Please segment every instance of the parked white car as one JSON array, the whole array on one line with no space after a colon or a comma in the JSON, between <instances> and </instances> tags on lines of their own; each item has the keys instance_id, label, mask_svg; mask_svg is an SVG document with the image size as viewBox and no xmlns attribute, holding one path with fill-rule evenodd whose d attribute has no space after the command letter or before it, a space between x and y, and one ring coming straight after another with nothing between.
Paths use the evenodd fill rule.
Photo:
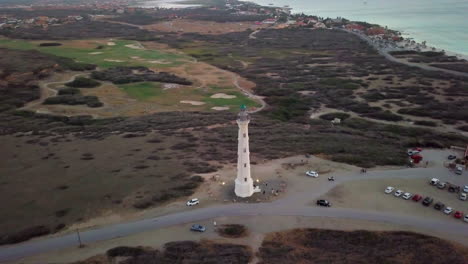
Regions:
<instances>
[{"instance_id":1,"label":"parked white car","mask_svg":"<svg viewBox=\"0 0 468 264\"><path fill-rule=\"evenodd\" d=\"M407 192L403 194L402 198L406 200L410 199L412 196L412 194Z\"/></svg>"},{"instance_id":2,"label":"parked white car","mask_svg":"<svg viewBox=\"0 0 468 264\"><path fill-rule=\"evenodd\" d=\"M188 201L187 201L186 205L189 206L197 205L199 204L199 200L200 199L194 198L192 199Z\"/></svg>"},{"instance_id":3,"label":"parked white car","mask_svg":"<svg viewBox=\"0 0 468 264\"><path fill-rule=\"evenodd\" d=\"M452 213L453 212L453 208L449 207L446 207L443 212L448 215Z\"/></svg>"},{"instance_id":4,"label":"parked white car","mask_svg":"<svg viewBox=\"0 0 468 264\"><path fill-rule=\"evenodd\" d=\"M320 176L319 175L317 172L313 171L307 171L306 174L307 176L316 178Z\"/></svg>"},{"instance_id":5,"label":"parked white car","mask_svg":"<svg viewBox=\"0 0 468 264\"><path fill-rule=\"evenodd\" d=\"M467 200L468 196L467 193L462 193L464 192L460 193L459 198L459 199L464 201Z\"/></svg>"},{"instance_id":6,"label":"parked white car","mask_svg":"<svg viewBox=\"0 0 468 264\"><path fill-rule=\"evenodd\" d=\"M466 221L468 224L468 214L466 215L465 215L463 219L465 223Z\"/></svg>"},{"instance_id":7,"label":"parked white car","mask_svg":"<svg viewBox=\"0 0 468 264\"><path fill-rule=\"evenodd\" d=\"M465 185L463 188L463 192L468 193L468 185Z\"/></svg>"},{"instance_id":8,"label":"parked white car","mask_svg":"<svg viewBox=\"0 0 468 264\"><path fill-rule=\"evenodd\" d=\"M397 190L394 194L394 196L399 197L403 194L403 191L401 190Z\"/></svg>"},{"instance_id":9,"label":"parked white car","mask_svg":"<svg viewBox=\"0 0 468 264\"><path fill-rule=\"evenodd\" d=\"M389 186L385 189L385 193L388 194L392 193L395 188L391 186Z\"/></svg>"},{"instance_id":10,"label":"parked white car","mask_svg":"<svg viewBox=\"0 0 468 264\"><path fill-rule=\"evenodd\" d=\"M440 180L436 178L432 178L430 181L430 184L435 186L436 185L440 182Z\"/></svg>"}]
</instances>

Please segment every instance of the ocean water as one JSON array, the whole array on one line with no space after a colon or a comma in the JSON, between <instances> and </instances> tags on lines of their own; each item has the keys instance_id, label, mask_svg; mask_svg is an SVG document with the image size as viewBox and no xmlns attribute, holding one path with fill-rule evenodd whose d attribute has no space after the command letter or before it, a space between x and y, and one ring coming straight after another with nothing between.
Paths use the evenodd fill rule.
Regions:
<instances>
[{"instance_id":1,"label":"ocean water","mask_svg":"<svg viewBox=\"0 0 468 264\"><path fill-rule=\"evenodd\" d=\"M404 36L412 38L416 41L420 42L425 40L429 46L464 55L468 55L468 0L325 0L252 0L250 1L263 5L273 4L276 6L283 6L288 5L292 8L294 13L298 12L325 17L343 17L351 20L364 21L371 23L379 24L402 32Z\"/></svg>"}]
</instances>

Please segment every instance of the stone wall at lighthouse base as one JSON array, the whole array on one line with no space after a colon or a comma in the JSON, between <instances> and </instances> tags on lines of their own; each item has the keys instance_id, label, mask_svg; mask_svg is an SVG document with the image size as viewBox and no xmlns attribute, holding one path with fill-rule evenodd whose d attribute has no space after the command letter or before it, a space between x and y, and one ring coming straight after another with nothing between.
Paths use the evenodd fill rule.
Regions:
<instances>
[{"instance_id":1,"label":"stone wall at lighthouse base","mask_svg":"<svg viewBox=\"0 0 468 264\"><path fill-rule=\"evenodd\" d=\"M235 194L239 197L244 198L252 196L254 192L253 181L250 177L246 179L248 180L247 181L243 180L239 180L238 177L235 181Z\"/></svg>"}]
</instances>

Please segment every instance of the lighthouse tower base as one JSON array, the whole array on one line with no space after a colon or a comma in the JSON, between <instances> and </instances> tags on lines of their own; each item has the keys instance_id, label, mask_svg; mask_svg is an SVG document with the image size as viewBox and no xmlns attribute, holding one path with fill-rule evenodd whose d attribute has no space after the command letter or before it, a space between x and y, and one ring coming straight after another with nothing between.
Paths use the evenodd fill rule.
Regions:
<instances>
[{"instance_id":1,"label":"lighthouse tower base","mask_svg":"<svg viewBox=\"0 0 468 264\"><path fill-rule=\"evenodd\" d=\"M243 180L236 179L235 182L235 194L239 197L244 198L252 196L254 192L253 182L251 178L247 178L247 181Z\"/></svg>"}]
</instances>

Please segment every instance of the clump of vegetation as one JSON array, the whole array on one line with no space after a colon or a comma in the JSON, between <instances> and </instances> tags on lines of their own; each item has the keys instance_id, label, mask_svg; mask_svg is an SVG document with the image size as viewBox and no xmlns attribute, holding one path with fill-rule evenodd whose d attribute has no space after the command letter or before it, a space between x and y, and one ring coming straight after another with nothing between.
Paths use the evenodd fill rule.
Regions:
<instances>
[{"instance_id":1,"label":"clump of vegetation","mask_svg":"<svg viewBox=\"0 0 468 264\"><path fill-rule=\"evenodd\" d=\"M143 254L146 252L143 248L139 247L132 247L124 246L121 246L117 247L107 250L106 255L109 257L135 257Z\"/></svg>"},{"instance_id":2,"label":"clump of vegetation","mask_svg":"<svg viewBox=\"0 0 468 264\"><path fill-rule=\"evenodd\" d=\"M111 68L101 71L94 71L91 76L95 79L103 81L110 81L116 84L123 84L139 82L157 82L174 83L184 85L190 85L193 83L188 80L169 73L163 72L159 72L157 73L145 67L141 67L117 67Z\"/></svg>"},{"instance_id":3,"label":"clump of vegetation","mask_svg":"<svg viewBox=\"0 0 468 264\"><path fill-rule=\"evenodd\" d=\"M237 224L225 224L218 227L217 226L216 232L221 236L231 238L238 238L247 236L248 232L247 228L243 225Z\"/></svg>"},{"instance_id":4,"label":"clump of vegetation","mask_svg":"<svg viewBox=\"0 0 468 264\"><path fill-rule=\"evenodd\" d=\"M468 132L468 125L465 125L457 127L457 129L467 132Z\"/></svg>"},{"instance_id":5,"label":"clump of vegetation","mask_svg":"<svg viewBox=\"0 0 468 264\"><path fill-rule=\"evenodd\" d=\"M389 121L393 121L395 122L403 120L403 117L399 115L395 114L390 111L386 110L387 111L381 111L365 114L366 117L383 120Z\"/></svg>"},{"instance_id":6,"label":"clump of vegetation","mask_svg":"<svg viewBox=\"0 0 468 264\"><path fill-rule=\"evenodd\" d=\"M58 95L77 95L81 94L81 91L79 89L75 88L62 88L58 90Z\"/></svg>"},{"instance_id":7,"label":"clump of vegetation","mask_svg":"<svg viewBox=\"0 0 468 264\"><path fill-rule=\"evenodd\" d=\"M108 250L106 254L108 258L106 261L115 262L117 257L123 257L127 258L123 262L131 264L164 263L219 263L242 264L249 263L253 256L251 249L247 246L243 245L214 243L210 241L197 242L193 241L178 241L176 242L170 242L165 244L162 251L150 248L135 247L121 246ZM76 264L82 264L89 263L93 258L75 263Z\"/></svg>"},{"instance_id":8,"label":"clump of vegetation","mask_svg":"<svg viewBox=\"0 0 468 264\"><path fill-rule=\"evenodd\" d=\"M331 121L337 118L341 119L343 121L350 117L350 115L346 113L339 112L335 112L333 113L329 113L321 115L320 118L326 120Z\"/></svg>"},{"instance_id":9,"label":"clump of vegetation","mask_svg":"<svg viewBox=\"0 0 468 264\"><path fill-rule=\"evenodd\" d=\"M437 123L433 121L419 120L413 122L415 123L413 124L418 125L432 127L436 127L437 125Z\"/></svg>"},{"instance_id":10,"label":"clump of vegetation","mask_svg":"<svg viewBox=\"0 0 468 264\"><path fill-rule=\"evenodd\" d=\"M28 228L22 230L16 233L8 235L0 235L0 245L18 243L26 241L32 238L45 235L50 234L50 229L45 226L41 225L39 226L35 226Z\"/></svg>"},{"instance_id":11,"label":"clump of vegetation","mask_svg":"<svg viewBox=\"0 0 468 264\"><path fill-rule=\"evenodd\" d=\"M99 101L98 97L94 96L85 96L74 94L76 95L59 95L54 97L50 97L45 100L44 100L43 104L54 104L75 105L81 105L85 104L90 107L99 107L103 106L103 103Z\"/></svg>"},{"instance_id":12,"label":"clump of vegetation","mask_svg":"<svg viewBox=\"0 0 468 264\"><path fill-rule=\"evenodd\" d=\"M59 46L63 45L61 43L53 42L47 42L45 43L40 43L39 46L42 47L48 47Z\"/></svg>"},{"instance_id":13,"label":"clump of vegetation","mask_svg":"<svg viewBox=\"0 0 468 264\"><path fill-rule=\"evenodd\" d=\"M447 241L434 237L410 232L398 231L394 232L346 231L315 229L296 229L288 231L269 234L264 240L259 250L260 264L273 263L372 263L386 262L389 256L399 256L392 259L392 263L398 264L409 263L419 264L432 263L436 264L455 263L464 264L468 258L467 248L461 248Z\"/></svg>"},{"instance_id":14,"label":"clump of vegetation","mask_svg":"<svg viewBox=\"0 0 468 264\"><path fill-rule=\"evenodd\" d=\"M101 85L100 82L97 81L89 78L83 77L77 77L76 79L71 82L65 84L66 86L76 88L92 88L97 87Z\"/></svg>"}]
</instances>

